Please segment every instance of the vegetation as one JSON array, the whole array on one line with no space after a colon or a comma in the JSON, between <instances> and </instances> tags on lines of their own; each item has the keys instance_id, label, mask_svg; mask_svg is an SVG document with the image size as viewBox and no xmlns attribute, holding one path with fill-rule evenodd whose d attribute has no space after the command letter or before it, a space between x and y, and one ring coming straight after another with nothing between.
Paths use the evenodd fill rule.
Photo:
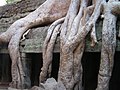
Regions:
<instances>
[{"instance_id":1,"label":"vegetation","mask_svg":"<svg viewBox=\"0 0 120 90\"><path fill-rule=\"evenodd\" d=\"M16 2L17 1L21 1L19 0L4 0L8 3L7 4Z\"/></svg>"}]
</instances>

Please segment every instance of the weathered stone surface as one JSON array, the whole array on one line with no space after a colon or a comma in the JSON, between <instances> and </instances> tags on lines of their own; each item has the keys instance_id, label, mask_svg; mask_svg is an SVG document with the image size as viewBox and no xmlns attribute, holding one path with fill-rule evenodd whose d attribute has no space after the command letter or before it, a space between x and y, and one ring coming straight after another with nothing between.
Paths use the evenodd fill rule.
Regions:
<instances>
[{"instance_id":1,"label":"weathered stone surface","mask_svg":"<svg viewBox=\"0 0 120 90\"><path fill-rule=\"evenodd\" d=\"M44 84L42 82L39 87L35 86L30 89L31 90L66 90L63 84L59 83L53 78L48 78Z\"/></svg>"},{"instance_id":2,"label":"weathered stone surface","mask_svg":"<svg viewBox=\"0 0 120 90\"><path fill-rule=\"evenodd\" d=\"M22 0L18 2L15 2L17 3L7 5L0 7L0 32L2 32L6 31L9 26L14 22L19 19L24 17L29 14L29 13L33 11L45 1L46 0Z\"/></svg>"},{"instance_id":3,"label":"weathered stone surface","mask_svg":"<svg viewBox=\"0 0 120 90\"><path fill-rule=\"evenodd\" d=\"M45 89L37 86L33 86L30 90L45 90Z\"/></svg>"},{"instance_id":4,"label":"weathered stone surface","mask_svg":"<svg viewBox=\"0 0 120 90\"><path fill-rule=\"evenodd\" d=\"M21 42L21 52L32 53L36 52L37 53L43 52L42 51L42 46L47 33L47 31L49 27L50 26L44 26L46 27L41 27L32 29L26 37L27 39L25 41ZM56 42L57 42L55 46L54 52L59 52L59 37Z\"/></svg>"},{"instance_id":5,"label":"weathered stone surface","mask_svg":"<svg viewBox=\"0 0 120 90\"><path fill-rule=\"evenodd\" d=\"M23 90L66 90L64 86L61 82L57 82L54 78L48 78L44 84L42 82L39 86L38 88L38 86L34 86L30 89L22 89ZM8 86L8 90L21 90L21 89L17 89L9 87Z\"/></svg>"},{"instance_id":6,"label":"weathered stone surface","mask_svg":"<svg viewBox=\"0 0 120 90\"><path fill-rule=\"evenodd\" d=\"M8 90L22 90L20 89L17 89L9 87ZM23 90L29 90L27 89L22 89Z\"/></svg>"}]
</instances>

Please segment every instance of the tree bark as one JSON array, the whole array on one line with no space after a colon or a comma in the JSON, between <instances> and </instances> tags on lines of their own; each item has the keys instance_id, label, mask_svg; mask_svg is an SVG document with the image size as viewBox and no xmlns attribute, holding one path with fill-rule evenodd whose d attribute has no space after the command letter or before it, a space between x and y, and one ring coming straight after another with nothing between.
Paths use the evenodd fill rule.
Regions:
<instances>
[{"instance_id":1,"label":"tree bark","mask_svg":"<svg viewBox=\"0 0 120 90\"><path fill-rule=\"evenodd\" d=\"M52 63L52 56L53 58L52 54L54 47L57 36L60 32L61 23L64 21L64 18L60 18L62 19L59 19L56 21L49 27L48 32L48 33L44 42L43 49L43 66L41 70L42 70L40 74L40 82L45 82L43 81L47 80L48 76L47 78L48 74L51 74L51 70L50 69L52 68L50 67ZM50 71L48 71L49 69Z\"/></svg>"},{"instance_id":2,"label":"tree bark","mask_svg":"<svg viewBox=\"0 0 120 90\"><path fill-rule=\"evenodd\" d=\"M87 17L82 17L84 9L87 7L88 1L86 0L82 0L80 5L77 4L80 3L79 0L78 1L76 0L77 1L72 0L71 3L70 7L67 14L68 16L67 15L64 23L63 24L63 28L62 26L63 31L61 31L61 54L60 63L59 78L58 82L61 81L62 81L62 82L65 86L67 90L73 90L75 85L78 84L81 84L81 85L79 85L79 88L82 88L82 79L81 76L82 78L82 71L81 60L84 49L84 39L85 37L90 30L91 29L89 26L88 30L89 28L88 32L84 32L86 31L82 29L86 24L88 17L88 15L83 15ZM70 13L76 10L76 9L80 11L79 12L77 15L77 12L79 11L74 12L74 16L73 14L72 17L68 17L72 14ZM98 18L99 14L96 15L97 17L92 16L91 17L96 20L98 19L96 18ZM81 4L80 9L78 9L77 5L80 6ZM89 13L87 12L83 14ZM78 21L76 20L80 20L80 22ZM98 12L100 11L99 9ZM84 35L85 33L86 35ZM100 5L100 2L99 3ZM81 38L82 37L84 38Z\"/></svg>"},{"instance_id":3,"label":"tree bark","mask_svg":"<svg viewBox=\"0 0 120 90\"><path fill-rule=\"evenodd\" d=\"M114 57L116 45L116 23L117 17L114 15L115 14L119 12L120 11L116 11L119 9L116 8L118 3L114 2L115 1L119 1L117 0L111 0L107 3L104 3L104 19L103 23L102 38L102 43L101 56L101 60L99 73L98 78L98 85L97 90L109 90L109 82L112 75L112 71L114 63ZM113 4L117 3L116 4L116 5ZM114 12L114 14L112 13Z\"/></svg>"}]
</instances>

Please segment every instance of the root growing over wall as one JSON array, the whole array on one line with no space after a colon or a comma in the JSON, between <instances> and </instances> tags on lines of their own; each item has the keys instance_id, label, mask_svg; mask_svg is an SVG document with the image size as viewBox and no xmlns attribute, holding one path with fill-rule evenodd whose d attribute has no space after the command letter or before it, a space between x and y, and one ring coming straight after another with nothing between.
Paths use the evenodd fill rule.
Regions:
<instances>
[{"instance_id":1,"label":"root growing over wall","mask_svg":"<svg viewBox=\"0 0 120 90\"><path fill-rule=\"evenodd\" d=\"M40 82L45 82L50 75L51 71L52 57L52 53L57 36L60 34L60 65L58 77L58 82L60 82L65 86L66 90L82 90L82 70L81 59L84 51L85 45L85 40L86 36L90 31L91 44L92 48L97 42L96 32L95 25L96 27L96 22L98 19L101 13L104 15L104 19L102 33L102 42L101 57L101 61L99 73L98 78L98 85L96 90L108 90L109 82L111 75L113 66L114 56L116 44L116 22L117 18L116 15L120 14L120 2L117 0L109 0L107 3L106 0L46 0L40 7L30 14L24 18L21 19L12 24L8 30L4 33L0 35L0 43L9 43L8 49L12 60L12 80L11 87L18 88L24 88L25 83L24 82L24 76L25 78L24 72L22 68L22 66L19 49L19 43L22 36L26 31L35 26L47 24L54 22L50 27L49 27L47 36L44 43L43 52L43 65L42 70L40 74Z\"/></svg>"}]
</instances>

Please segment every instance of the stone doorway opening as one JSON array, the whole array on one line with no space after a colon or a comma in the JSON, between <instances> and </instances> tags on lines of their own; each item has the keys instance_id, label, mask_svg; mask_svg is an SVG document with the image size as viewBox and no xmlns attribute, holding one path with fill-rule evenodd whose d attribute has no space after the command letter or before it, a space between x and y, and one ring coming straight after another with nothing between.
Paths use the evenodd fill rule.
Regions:
<instances>
[{"instance_id":1,"label":"stone doorway opening","mask_svg":"<svg viewBox=\"0 0 120 90\"><path fill-rule=\"evenodd\" d=\"M9 86L9 82L10 83L12 78L11 77L11 60L9 54L5 53L1 53L0 56L0 88L7 88Z\"/></svg>"}]
</instances>

